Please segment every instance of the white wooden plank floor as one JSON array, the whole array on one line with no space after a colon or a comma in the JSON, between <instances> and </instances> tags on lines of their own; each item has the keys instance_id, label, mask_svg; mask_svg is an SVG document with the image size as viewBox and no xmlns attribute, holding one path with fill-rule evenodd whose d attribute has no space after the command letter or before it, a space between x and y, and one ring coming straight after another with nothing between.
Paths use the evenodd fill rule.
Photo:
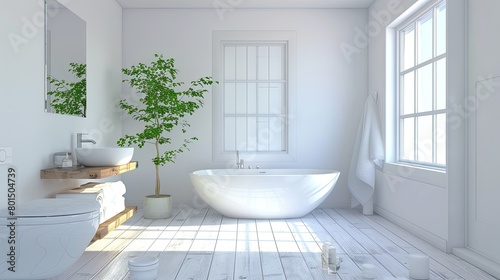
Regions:
<instances>
[{"instance_id":1,"label":"white wooden plank floor","mask_svg":"<svg viewBox=\"0 0 500 280\"><path fill-rule=\"evenodd\" d=\"M174 209L172 218L160 220L149 220L143 218L140 210L130 219L102 239L91 244L76 264L54 280L81 279L113 280L128 279L128 259L135 256L148 255L159 257L159 279L237 279L262 280L275 279L329 279L362 280L360 266L365 263L371 263L377 267L379 279L408 279L407 256L412 253L422 253L430 256L431 279L497 279L479 269L454 256L443 252L381 217L377 215L365 216L356 210L346 209L317 209L303 218L274 220L235 219L224 217L212 209L201 209L184 208ZM343 261L336 277L328 274L321 268L320 257L321 243L330 240L337 248L337 254Z\"/></svg>"}]
</instances>

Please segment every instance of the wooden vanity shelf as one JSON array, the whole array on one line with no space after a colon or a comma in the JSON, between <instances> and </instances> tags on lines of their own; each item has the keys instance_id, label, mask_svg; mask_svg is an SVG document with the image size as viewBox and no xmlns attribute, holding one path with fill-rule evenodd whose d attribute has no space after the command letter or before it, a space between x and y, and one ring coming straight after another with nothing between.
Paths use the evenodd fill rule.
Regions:
<instances>
[{"instance_id":1,"label":"wooden vanity shelf","mask_svg":"<svg viewBox=\"0 0 500 280\"><path fill-rule=\"evenodd\" d=\"M127 172L134 170L138 167L138 162L133 161L127 164L116 166L94 167L84 167L62 168L53 168L41 170L40 175L41 179L100 179L121 174Z\"/></svg>"}]
</instances>

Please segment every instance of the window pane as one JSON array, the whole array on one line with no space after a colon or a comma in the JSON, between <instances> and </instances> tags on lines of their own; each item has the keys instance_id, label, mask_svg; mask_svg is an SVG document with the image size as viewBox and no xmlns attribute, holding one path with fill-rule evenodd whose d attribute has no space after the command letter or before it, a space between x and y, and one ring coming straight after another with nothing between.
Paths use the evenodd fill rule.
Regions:
<instances>
[{"instance_id":1,"label":"window pane","mask_svg":"<svg viewBox=\"0 0 500 280\"><path fill-rule=\"evenodd\" d=\"M267 46L259 46L257 49L258 59L257 63L258 71L257 78L261 80L268 80L269 78L269 47Z\"/></svg>"},{"instance_id":2,"label":"window pane","mask_svg":"<svg viewBox=\"0 0 500 280\"><path fill-rule=\"evenodd\" d=\"M418 63L421 63L431 58L433 54L433 22L432 11L430 11L417 21L417 37L418 59Z\"/></svg>"},{"instance_id":3,"label":"window pane","mask_svg":"<svg viewBox=\"0 0 500 280\"><path fill-rule=\"evenodd\" d=\"M247 75L247 79L250 80L256 80L257 78L257 47L255 46L248 46L247 49L247 55L248 59L247 66L248 64Z\"/></svg>"},{"instance_id":4,"label":"window pane","mask_svg":"<svg viewBox=\"0 0 500 280\"><path fill-rule=\"evenodd\" d=\"M433 99L433 77L432 72L433 74L432 64L429 64L417 70L417 112L426 112L432 110Z\"/></svg>"},{"instance_id":5,"label":"window pane","mask_svg":"<svg viewBox=\"0 0 500 280\"><path fill-rule=\"evenodd\" d=\"M236 125L236 148L238 148L238 150L246 150L247 148L247 121L246 117L237 117L235 127Z\"/></svg>"},{"instance_id":6,"label":"window pane","mask_svg":"<svg viewBox=\"0 0 500 280\"><path fill-rule=\"evenodd\" d=\"M270 86L270 96L269 100L270 112L272 114L280 114L284 113L284 93L282 85L279 83L271 83Z\"/></svg>"},{"instance_id":7,"label":"window pane","mask_svg":"<svg viewBox=\"0 0 500 280\"><path fill-rule=\"evenodd\" d=\"M270 120L270 145L269 149L272 151L280 151L284 150L283 148L284 124L281 117L271 117Z\"/></svg>"},{"instance_id":8,"label":"window pane","mask_svg":"<svg viewBox=\"0 0 500 280\"><path fill-rule=\"evenodd\" d=\"M445 165L446 163L446 114L439 114L437 115L436 116L436 138L435 143L436 163L439 164Z\"/></svg>"},{"instance_id":9,"label":"window pane","mask_svg":"<svg viewBox=\"0 0 500 280\"><path fill-rule=\"evenodd\" d=\"M227 114L234 114L235 112L236 98L236 84L234 83L226 83L224 86L224 113Z\"/></svg>"},{"instance_id":10,"label":"window pane","mask_svg":"<svg viewBox=\"0 0 500 280\"><path fill-rule=\"evenodd\" d=\"M257 102L258 106L257 111L258 114L268 114L269 112L269 83L259 83L258 86L258 91Z\"/></svg>"},{"instance_id":11,"label":"window pane","mask_svg":"<svg viewBox=\"0 0 500 280\"><path fill-rule=\"evenodd\" d=\"M443 58L436 62L436 108L434 109L438 110L445 109L446 107L446 58Z\"/></svg>"},{"instance_id":12,"label":"window pane","mask_svg":"<svg viewBox=\"0 0 500 280\"><path fill-rule=\"evenodd\" d=\"M236 51L236 48L232 46L225 46L224 49L224 79L229 80L234 80L235 78L236 66L236 59L235 55Z\"/></svg>"},{"instance_id":13,"label":"window pane","mask_svg":"<svg viewBox=\"0 0 500 280\"><path fill-rule=\"evenodd\" d=\"M248 82L247 87L248 101L247 99L248 104L247 113L250 114L256 114L257 112L257 83L249 83Z\"/></svg>"},{"instance_id":14,"label":"window pane","mask_svg":"<svg viewBox=\"0 0 500 280\"><path fill-rule=\"evenodd\" d=\"M227 151L235 151L236 149L235 143L236 129L236 119L233 117L225 117L224 120L224 150Z\"/></svg>"},{"instance_id":15,"label":"window pane","mask_svg":"<svg viewBox=\"0 0 500 280\"><path fill-rule=\"evenodd\" d=\"M237 83L236 86L236 114L245 114L247 111L247 92L246 83Z\"/></svg>"},{"instance_id":16,"label":"window pane","mask_svg":"<svg viewBox=\"0 0 500 280\"><path fill-rule=\"evenodd\" d=\"M436 46L436 56L442 54L446 52L446 3L444 2L437 7L436 8L436 41L437 39Z\"/></svg>"},{"instance_id":17,"label":"window pane","mask_svg":"<svg viewBox=\"0 0 500 280\"><path fill-rule=\"evenodd\" d=\"M433 121L433 116L421 116L417 118L417 161L424 162L433 163L433 124L432 119Z\"/></svg>"},{"instance_id":18,"label":"window pane","mask_svg":"<svg viewBox=\"0 0 500 280\"><path fill-rule=\"evenodd\" d=\"M401 110L400 114L410 114L414 113L415 109L414 108L415 102L414 88L415 90L414 76L414 72L410 72L403 76L401 88L402 92L401 97Z\"/></svg>"},{"instance_id":19,"label":"window pane","mask_svg":"<svg viewBox=\"0 0 500 280\"><path fill-rule=\"evenodd\" d=\"M236 79L239 80L245 80L247 76L247 56L246 47L243 47L240 46L236 47L236 71Z\"/></svg>"},{"instance_id":20,"label":"window pane","mask_svg":"<svg viewBox=\"0 0 500 280\"><path fill-rule=\"evenodd\" d=\"M248 117L248 121L247 134L248 139L247 143L248 145L247 150L252 151L256 151L257 149L257 118L255 117Z\"/></svg>"},{"instance_id":21,"label":"window pane","mask_svg":"<svg viewBox=\"0 0 500 280\"><path fill-rule=\"evenodd\" d=\"M401 44L402 48L401 49L401 59L402 63L401 67L403 71L409 68L414 66L415 60L415 28L413 23L412 25L401 32L402 41Z\"/></svg>"},{"instance_id":22,"label":"window pane","mask_svg":"<svg viewBox=\"0 0 500 280\"><path fill-rule=\"evenodd\" d=\"M401 120L400 143L400 158L403 160L407 160L414 161L415 159L414 125L414 118L406 118Z\"/></svg>"},{"instance_id":23,"label":"window pane","mask_svg":"<svg viewBox=\"0 0 500 280\"><path fill-rule=\"evenodd\" d=\"M282 59L283 53L283 47L281 46L271 46L269 50L270 62L270 79L275 80L279 80L283 79L283 70L284 66L283 64L284 60Z\"/></svg>"},{"instance_id":24,"label":"window pane","mask_svg":"<svg viewBox=\"0 0 500 280\"><path fill-rule=\"evenodd\" d=\"M260 117L259 116L257 125L258 141L257 146L258 150L265 151L269 150L269 141L270 137L269 128L269 118L267 117Z\"/></svg>"}]
</instances>

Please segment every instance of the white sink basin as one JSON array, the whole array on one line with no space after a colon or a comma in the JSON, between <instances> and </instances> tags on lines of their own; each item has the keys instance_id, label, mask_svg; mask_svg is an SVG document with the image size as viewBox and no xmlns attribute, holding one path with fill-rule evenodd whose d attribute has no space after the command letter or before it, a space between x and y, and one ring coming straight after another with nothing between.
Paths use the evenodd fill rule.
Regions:
<instances>
[{"instance_id":1,"label":"white sink basin","mask_svg":"<svg viewBox=\"0 0 500 280\"><path fill-rule=\"evenodd\" d=\"M82 165L91 167L96 166L115 166L129 163L133 157L134 149L133 147L94 147L90 148L76 148L76 153L77 161Z\"/></svg>"}]
</instances>

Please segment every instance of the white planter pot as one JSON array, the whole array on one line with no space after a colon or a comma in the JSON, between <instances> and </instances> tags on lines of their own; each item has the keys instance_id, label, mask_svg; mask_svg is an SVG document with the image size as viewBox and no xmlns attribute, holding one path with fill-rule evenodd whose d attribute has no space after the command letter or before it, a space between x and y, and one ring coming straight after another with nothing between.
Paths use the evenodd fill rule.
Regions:
<instances>
[{"instance_id":1,"label":"white planter pot","mask_svg":"<svg viewBox=\"0 0 500 280\"><path fill-rule=\"evenodd\" d=\"M157 196L153 195L145 196L144 203L144 218L151 219L162 219L169 218L172 214L172 199L171 195L163 195Z\"/></svg>"}]
</instances>

